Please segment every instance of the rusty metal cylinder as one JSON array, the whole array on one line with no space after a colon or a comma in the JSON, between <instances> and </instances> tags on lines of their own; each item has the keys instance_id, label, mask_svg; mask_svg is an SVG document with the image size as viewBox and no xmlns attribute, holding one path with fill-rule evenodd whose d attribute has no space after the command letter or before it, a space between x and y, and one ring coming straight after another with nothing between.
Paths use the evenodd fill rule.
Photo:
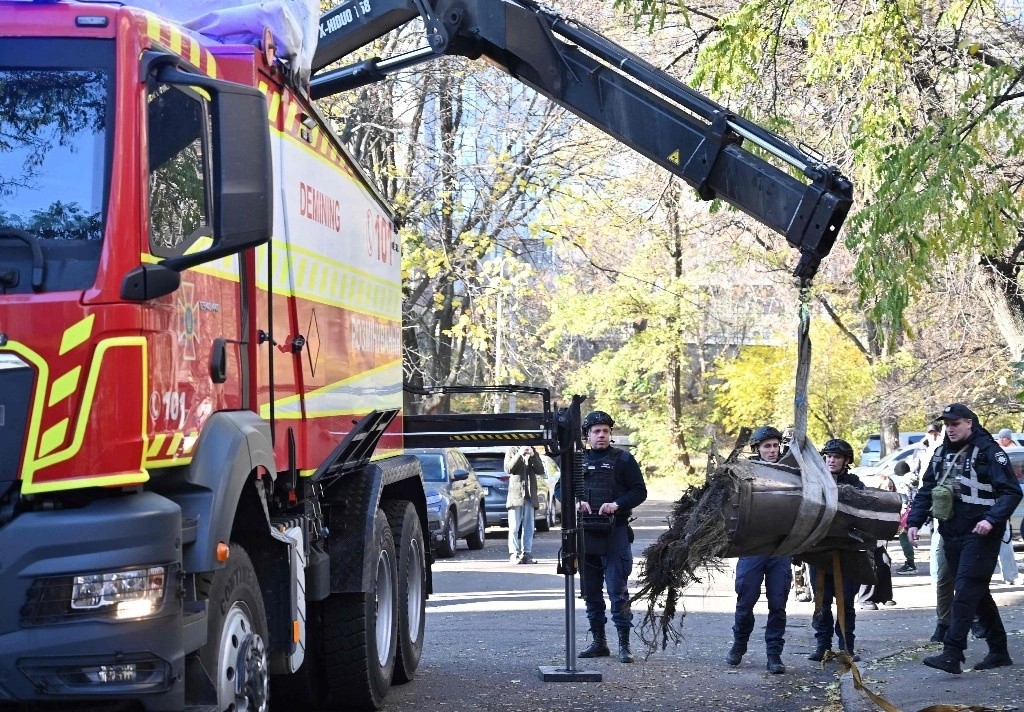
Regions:
<instances>
[{"instance_id":1,"label":"rusty metal cylinder","mask_svg":"<svg viewBox=\"0 0 1024 712\"><path fill-rule=\"evenodd\" d=\"M728 467L736 477L737 487L732 497L723 506L730 540L726 556L769 555L797 554L838 549L861 550L875 547L874 541L894 539L898 529L901 504L899 494L875 489L860 490L848 485L838 485L834 505L823 503L808 508L800 468L751 460L731 463ZM800 518L815 518L813 522L802 522L804 529L818 532L811 538L796 542L787 541Z\"/></svg>"}]
</instances>

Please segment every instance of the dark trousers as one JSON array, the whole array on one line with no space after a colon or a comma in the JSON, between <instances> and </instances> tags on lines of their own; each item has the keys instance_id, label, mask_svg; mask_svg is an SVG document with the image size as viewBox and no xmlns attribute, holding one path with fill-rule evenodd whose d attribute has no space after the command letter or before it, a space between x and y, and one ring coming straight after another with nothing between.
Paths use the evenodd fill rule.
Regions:
<instances>
[{"instance_id":1,"label":"dark trousers","mask_svg":"<svg viewBox=\"0 0 1024 712\"><path fill-rule=\"evenodd\" d=\"M892 578L890 564L885 547L878 547L873 551L877 583L859 586L858 603L869 603L882 604L893 599Z\"/></svg>"},{"instance_id":2,"label":"dark trousers","mask_svg":"<svg viewBox=\"0 0 1024 712\"><path fill-rule=\"evenodd\" d=\"M790 556L745 556L737 560L735 586L737 600L733 630L734 641L745 649L754 626L753 609L760 596L763 581L769 609L765 635L766 650L768 655L782 655L786 622L786 605L792 580L792 561Z\"/></svg>"},{"instance_id":3,"label":"dark trousers","mask_svg":"<svg viewBox=\"0 0 1024 712\"><path fill-rule=\"evenodd\" d=\"M587 615L591 630L603 630L607 619L603 588L606 584L611 608L611 619L617 629L630 629L632 616L627 585L633 562L627 526L613 526L607 537L607 553L603 555L585 554L583 563L581 589L586 606Z\"/></svg>"},{"instance_id":4,"label":"dark trousers","mask_svg":"<svg viewBox=\"0 0 1024 712\"><path fill-rule=\"evenodd\" d=\"M817 646L831 649L833 632L840 642L839 647L854 652L856 613L855 603L860 584L844 579L842 589L844 600L845 632L845 644L839 622L833 617L832 604L836 597L834 576L826 574L824 578L824 587L822 600L815 605L820 609L812 616L812 625ZM810 566L812 584L817 592L818 567Z\"/></svg>"},{"instance_id":5,"label":"dark trousers","mask_svg":"<svg viewBox=\"0 0 1024 712\"><path fill-rule=\"evenodd\" d=\"M989 584L995 569L1001 543L1000 532L992 532L985 537L970 533L961 536L943 535L942 542L946 565L955 574L950 626L944 639L943 643L965 651L967 647L967 637L976 615L986 632L985 640L991 650L1001 652L1007 650L1007 636L996 605L990 593Z\"/></svg>"},{"instance_id":6,"label":"dark trousers","mask_svg":"<svg viewBox=\"0 0 1024 712\"><path fill-rule=\"evenodd\" d=\"M905 562L911 566L915 566L915 555L913 546L909 539L908 533L904 530L899 534L899 539L903 554L905 558Z\"/></svg>"}]
</instances>

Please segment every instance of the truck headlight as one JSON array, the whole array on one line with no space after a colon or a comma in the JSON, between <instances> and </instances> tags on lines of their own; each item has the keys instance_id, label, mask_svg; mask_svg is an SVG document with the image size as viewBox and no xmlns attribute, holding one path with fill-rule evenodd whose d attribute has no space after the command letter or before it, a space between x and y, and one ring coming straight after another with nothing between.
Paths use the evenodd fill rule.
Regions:
<instances>
[{"instance_id":1,"label":"truck headlight","mask_svg":"<svg viewBox=\"0 0 1024 712\"><path fill-rule=\"evenodd\" d=\"M135 618L144 617L154 612L163 601L166 579L165 567L151 567L132 570L74 576L70 605L72 610L93 610L114 606L113 613L116 618Z\"/></svg>"}]
</instances>

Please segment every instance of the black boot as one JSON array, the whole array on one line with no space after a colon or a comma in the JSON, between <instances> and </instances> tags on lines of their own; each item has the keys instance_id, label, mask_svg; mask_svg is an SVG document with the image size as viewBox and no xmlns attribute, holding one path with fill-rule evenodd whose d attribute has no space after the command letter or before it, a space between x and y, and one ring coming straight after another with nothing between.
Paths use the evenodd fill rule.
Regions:
<instances>
[{"instance_id":1,"label":"black boot","mask_svg":"<svg viewBox=\"0 0 1024 712\"><path fill-rule=\"evenodd\" d=\"M600 628L593 628L591 631L593 638L592 643L585 649L578 654L578 658L588 658L605 657L610 656L610 651L608 647L604 627Z\"/></svg>"},{"instance_id":2,"label":"black boot","mask_svg":"<svg viewBox=\"0 0 1024 712\"><path fill-rule=\"evenodd\" d=\"M630 628L617 628L619 645L618 656L619 663L631 663L635 660L630 649Z\"/></svg>"},{"instance_id":3,"label":"black boot","mask_svg":"<svg viewBox=\"0 0 1024 712\"><path fill-rule=\"evenodd\" d=\"M831 648L825 645L819 644L815 651L808 655L808 660L816 662L821 662L830 651L831 653Z\"/></svg>"},{"instance_id":4,"label":"black boot","mask_svg":"<svg viewBox=\"0 0 1024 712\"><path fill-rule=\"evenodd\" d=\"M767 669L770 674L782 674L787 670L781 660L781 656L777 654L767 654Z\"/></svg>"},{"instance_id":5,"label":"black boot","mask_svg":"<svg viewBox=\"0 0 1024 712\"><path fill-rule=\"evenodd\" d=\"M948 644L944 644L942 653L934 656L924 658L922 661L926 666L945 671L951 674L962 674L961 664L964 659L962 651Z\"/></svg>"},{"instance_id":6,"label":"black boot","mask_svg":"<svg viewBox=\"0 0 1024 712\"><path fill-rule=\"evenodd\" d=\"M746 643L741 643L735 640L725 658L726 663L731 666L738 666L741 662L743 656L747 649Z\"/></svg>"},{"instance_id":7,"label":"black boot","mask_svg":"<svg viewBox=\"0 0 1024 712\"><path fill-rule=\"evenodd\" d=\"M930 639L931 642L943 642L945 635L948 630L948 626L941 623L938 623L934 632Z\"/></svg>"},{"instance_id":8,"label":"black boot","mask_svg":"<svg viewBox=\"0 0 1024 712\"><path fill-rule=\"evenodd\" d=\"M984 670L1013 665L1013 661L1004 647L1002 650L989 650L985 657L973 667L974 670Z\"/></svg>"}]
</instances>

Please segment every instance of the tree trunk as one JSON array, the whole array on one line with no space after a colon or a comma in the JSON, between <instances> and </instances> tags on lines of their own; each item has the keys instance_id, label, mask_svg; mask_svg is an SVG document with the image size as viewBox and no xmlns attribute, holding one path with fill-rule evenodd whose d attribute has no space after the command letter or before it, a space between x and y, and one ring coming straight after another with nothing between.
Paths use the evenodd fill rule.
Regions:
<instances>
[{"instance_id":1,"label":"tree trunk","mask_svg":"<svg viewBox=\"0 0 1024 712\"><path fill-rule=\"evenodd\" d=\"M676 459L685 474L693 474L694 470L692 466L684 433L683 420L683 395L682 360L684 355L681 336L682 314L682 303L678 302L674 318L675 324L673 345L668 364L668 379L669 427L673 437L673 445L676 450ZM683 239L678 208L680 196L680 187L677 181L672 180L666 192L666 200L671 242L670 248L676 282L680 282L684 273L683 256Z\"/></svg>"},{"instance_id":2,"label":"tree trunk","mask_svg":"<svg viewBox=\"0 0 1024 712\"><path fill-rule=\"evenodd\" d=\"M1012 360L1019 361L1024 357L1024 299L1019 281L1019 267L1014 258L1006 259L990 257L983 257L975 275L974 285L990 310L993 321L1008 346Z\"/></svg>"}]
</instances>

